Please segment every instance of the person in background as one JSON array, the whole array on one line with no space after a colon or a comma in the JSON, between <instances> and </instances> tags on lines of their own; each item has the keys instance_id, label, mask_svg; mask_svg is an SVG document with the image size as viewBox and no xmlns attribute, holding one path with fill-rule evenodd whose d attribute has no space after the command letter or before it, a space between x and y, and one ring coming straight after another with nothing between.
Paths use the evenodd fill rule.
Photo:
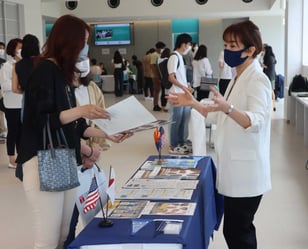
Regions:
<instances>
[{"instance_id":1,"label":"person in background","mask_svg":"<svg viewBox=\"0 0 308 249\"><path fill-rule=\"evenodd\" d=\"M191 106L205 116L216 115L217 125L215 148L217 155L217 166L216 185L219 193L224 196L224 214L223 233L229 249L257 249L256 229L253 223L255 215L259 207L263 194L271 189L270 162L271 102L271 96L272 88L269 80L263 72L257 57L263 46L259 28L252 22L248 20L227 27L223 33L225 62L236 70L236 74L229 84L224 96L212 87L214 105L204 105L197 101L185 87L183 93L171 92L167 99L176 106Z\"/></svg>"},{"instance_id":2,"label":"person in background","mask_svg":"<svg viewBox=\"0 0 308 249\"><path fill-rule=\"evenodd\" d=\"M77 86L75 90L75 94L78 106L92 104L96 105L105 109L105 101L103 93L95 83L88 77L89 67L89 58L84 59L76 64L77 67L81 72L80 78L76 80L77 82ZM103 165L103 154L100 152L110 149L111 145L107 142L108 141L104 138L93 137L85 140L81 138L81 146L82 168L83 171L88 168L91 168L95 163L100 169ZM76 228L78 223L79 211L75 204L70 224L70 229L66 240L64 243L64 249L66 249L71 242L75 239ZM94 123L91 120L87 119L87 123L89 126L96 127Z\"/></svg>"},{"instance_id":3,"label":"person in background","mask_svg":"<svg viewBox=\"0 0 308 249\"><path fill-rule=\"evenodd\" d=\"M132 58L132 63L135 68L136 68L137 74L137 79L136 77L137 83L137 92L138 94L142 94L143 93L143 89L144 81L143 83L144 77L143 66L141 61L138 59L136 55L133 55Z\"/></svg>"},{"instance_id":4,"label":"person in background","mask_svg":"<svg viewBox=\"0 0 308 249\"><path fill-rule=\"evenodd\" d=\"M29 83L25 91L24 117L22 135L17 158L17 163L23 164L23 186L26 197L32 209L34 229L34 248L48 249L63 248L63 244L68 234L70 222L76 199L76 188L57 192L40 191L40 185L37 152L44 149L43 140L43 131L48 118L50 123L52 136L54 139L56 129L62 128L67 141L68 147L75 150L77 164L82 166L80 138L99 137L109 139L114 142L120 142L132 135L128 133L111 136L98 129L88 126L85 119L110 118L110 114L101 107L91 104L76 107L76 99L74 94L75 84L75 79L81 72L75 65L88 47L87 43L90 31L90 27L82 20L74 16L65 15L57 19L44 46L40 59L29 79ZM58 144L55 138L55 148Z\"/></svg>"},{"instance_id":5,"label":"person in background","mask_svg":"<svg viewBox=\"0 0 308 249\"><path fill-rule=\"evenodd\" d=\"M32 72L37 61L37 57L40 53L40 48L39 41L37 37L31 34L28 34L23 37L22 42L22 48L21 53L22 59L17 62L13 65L12 74L12 91L17 94L22 94L21 122L22 122L23 116L24 98L23 94L28 84L29 77ZM22 172L22 165L17 163L15 175L18 177L20 172Z\"/></svg>"},{"instance_id":6,"label":"person in background","mask_svg":"<svg viewBox=\"0 0 308 249\"><path fill-rule=\"evenodd\" d=\"M106 68L105 67L104 63L102 62L100 62L99 65L101 69L102 72L101 75L108 75L108 72Z\"/></svg>"},{"instance_id":7,"label":"person in background","mask_svg":"<svg viewBox=\"0 0 308 249\"><path fill-rule=\"evenodd\" d=\"M183 55L184 62L186 70L186 74L187 82L191 85L193 85L193 69L192 62L194 58L194 54L192 50L191 50L185 55Z\"/></svg>"},{"instance_id":8,"label":"person in background","mask_svg":"<svg viewBox=\"0 0 308 249\"><path fill-rule=\"evenodd\" d=\"M0 69L5 62L6 62L5 55L5 43L1 42L0 43Z\"/></svg>"},{"instance_id":9,"label":"person in background","mask_svg":"<svg viewBox=\"0 0 308 249\"><path fill-rule=\"evenodd\" d=\"M21 53L22 59L16 63L13 67L12 72L12 92L22 94L26 88L28 83L29 78L31 73L34 68L34 66L37 61L37 57L40 53L40 50L39 41L37 37L31 34L28 34L23 37L22 42L22 48Z\"/></svg>"},{"instance_id":10,"label":"person in background","mask_svg":"<svg viewBox=\"0 0 308 249\"><path fill-rule=\"evenodd\" d=\"M154 91L153 107L153 111L161 111L162 109L159 105L158 103L161 86L159 74L157 66L157 61L166 45L162 42L160 41L156 43L155 48L156 46L156 50L155 52L151 54L151 63L150 61L151 67L151 73L153 83Z\"/></svg>"},{"instance_id":11,"label":"person in background","mask_svg":"<svg viewBox=\"0 0 308 249\"><path fill-rule=\"evenodd\" d=\"M190 116L191 108L186 106L176 106L172 104L170 106L170 111L169 120L171 121L169 129L170 137L170 143L169 154L187 154L192 152L192 145L188 138L188 128ZM172 85L169 91L170 92L182 93L185 88L189 91L193 92L193 89L188 85L186 77L186 72L184 63L182 55L188 53L191 49L191 45L192 39L190 35L183 33L178 36L176 40L174 53L169 58L167 66L169 75L169 80L172 84Z\"/></svg>"},{"instance_id":12,"label":"person in background","mask_svg":"<svg viewBox=\"0 0 308 249\"><path fill-rule=\"evenodd\" d=\"M145 100L153 101L153 83L151 75L151 54L155 52L155 50L156 49L152 48L147 51L145 57L144 55L143 60L144 78L144 94Z\"/></svg>"},{"instance_id":13,"label":"person in background","mask_svg":"<svg viewBox=\"0 0 308 249\"><path fill-rule=\"evenodd\" d=\"M4 112L0 110L0 144L3 143L5 143L6 133L7 135L6 121L4 116ZM2 66L6 61L5 56L5 43L1 42L0 43L0 70ZM1 83L0 81L0 98L2 98Z\"/></svg>"},{"instance_id":14,"label":"person in background","mask_svg":"<svg viewBox=\"0 0 308 249\"><path fill-rule=\"evenodd\" d=\"M130 63L128 60L124 60L125 70L123 71L124 79L124 83L127 82L128 82L129 86L128 86L130 95L131 94L135 94L136 92L136 90L134 88L134 84L136 77L135 69ZM126 90L125 87L124 90Z\"/></svg>"},{"instance_id":15,"label":"person in background","mask_svg":"<svg viewBox=\"0 0 308 249\"><path fill-rule=\"evenodd\" d=\"M272 100L273 110L276 111L275 102L276 97L275 94L275 88L276 72L275 68L277 61L274 53L272 47L267 44L264 44L264 47L263 62L261 65L263 68L263 72L266 74L270 81L272 86L273 91L272 94Z\"/></svg>"},{"instance_id":16,"label":"person in background","mask_svg":"<svg viewBox=\"0 0 308 249\"><path fill-rule=\"evenodd\" d=\"M221 51L219 55L218 61L219 71L219 90L222 95L224 95L228 85L232 78L232 71L231 67L226 64L224 60L224 51Z\"/></svg>"},{"instance_id":17,"label":"person in background","mask_svg":"<svg viewBox=\"0 0 308 249\"><path fill-rule=\"evenodd\" d=\"M124 74L123 76L123 71L126 70L123 59L119 51L117 50L116 50L113 57L112 62L114 70L114 78L115 84L114 88L115 96L118 97L122 97L123 95L123 80Z\"/></svg>"},{"instance_id":18,"label":"person in background","mask_svg":"<svg viewBox=\"0 0 308 249\"><path fill-rule=\"evenodd\" d=\"M6 107L5 113L5 117L7 122L7 141L6 145L7 149L7 153L9 160L8 167L15 169L16 167L16 158L15 153L19 151L19 146L21 131L21 116L22 96L21 94L17 94L12 91L12 73L13 65L21 59L22 40L18 38L14 38L16 39L11 39L7 45L6 52L9 57L7 61L3 65L0 71L0 80L3 97L4 106Z\"/></svg>"},{"instance_id":19,"label":"person in background","mask_svg":"<svg viewBox=\"0 0 308 249\"><path fill-rule=\"evenodd\" d=\"M165 48L162 53L160 58L158 58L157 65L160 75L160 80L161 82L162 80L161 74L159 68L160 70L160 68L159 64L165 60L168 60L171 54L171 50L169 48ZM164 112L168 112L168 109L166 107L167 103L167 99L165 98L166 94L166 89L162 83L162 82L161 83L161 97L160 97L162 109Z\"/></svg>"},{"instance_id":20,"label":"person in background","mask_svg":"<svg viewBox=\"0 0 308 249\"><path fill-rule=\"evenodd\" d=\"M193 43L192 48L193 55L195 56L199 47L197 43Z\"/></svg>"},{"instance_id":21,"label":"person in background","mask_svg":"<svg viewBox=\"0 0 308 249\"><path fill-rule=\"evenodd\" d=\"M199 47L193 61L192 60L193 72L193 86L196 90L197 96L197 100L200 100L199 101L204 98L207 98L209 94L209 91L201 91L200 89L201 77L211 77L213 72L212 69L211 65L208 58L207 57L207 47L203 44L199 46Z\"/></svg>"},{"instance_id":22,"label":"person in background","mask_svg":"<svg viewBox=\"0 0 308 249\"><path fill-rule=\"evenodd\" d=\"M97 60L94 58L93 57L90 61L91 66L90 67L90 76L93 81L97 84L100 89L102 89L102 79L101 77L102 71L101 67L97 64Z\"/></svg>"},{"instance_id":23,"label":"person in background","mask_svg":"<svg viewBox=\"0 0 308 249\"><path fill-rule=\"evenodd\" d=\"M97 64L97 60L94 58L93 57L90 61L90 72L91 76L96 75L101 75L102 71L101 67Z\"/></svg>"}]
</instances>

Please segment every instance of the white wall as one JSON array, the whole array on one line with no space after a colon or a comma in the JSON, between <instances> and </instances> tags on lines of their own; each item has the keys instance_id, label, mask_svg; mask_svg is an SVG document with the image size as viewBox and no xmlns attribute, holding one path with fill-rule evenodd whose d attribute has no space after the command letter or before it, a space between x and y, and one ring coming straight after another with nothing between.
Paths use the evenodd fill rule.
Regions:
<instances>
[{"instance_id":1,"label":"white wall","mask_svg":"<svg viewBox=\"0 0 308 249\"><path fill-rule=\"evenodd\" d=\"M284 70L285 52L284 54L285 44L284 40L285 34L284 29L285 27L283 23L283 17L281 16L266 16L264 17L250 17L250 20L257 24L261 32L263 42L268 44L273 47L273 52L274 52L277 60L276 69L276 73L284 75Z\"/></svg>"},{"instance_id":2,"label":"white wall","mask_svg":"<svg viewBox=\"0 0 308 249\"><path fill-rule=\"evenodd\" d=\"M10 0L9 2L19 3L24 5L24 30L25 34L21 34L22 36L28 33L30 33L38 37L41 43L43 40L43 27L42 23L41 4L41 0Z\"/></svg>"},{"instance_id":3,"label":"white wall","mask_svg":"<svg viewBox=\"0 0 308 249\"><path fill-rule=\"evenodd\" d=\"M287 118L287 120L290 120L290 106L289 104L290 100L287 96L287 86L291 83L293 76L302 72L302 32L303 24L302 26L303 18L302 14L303 6L303 0L287 0L286 25L286 32L285 37L286 49L285 72L285 96L287 97L285 103L285 115Z\"/></svg>"}]
</instances>

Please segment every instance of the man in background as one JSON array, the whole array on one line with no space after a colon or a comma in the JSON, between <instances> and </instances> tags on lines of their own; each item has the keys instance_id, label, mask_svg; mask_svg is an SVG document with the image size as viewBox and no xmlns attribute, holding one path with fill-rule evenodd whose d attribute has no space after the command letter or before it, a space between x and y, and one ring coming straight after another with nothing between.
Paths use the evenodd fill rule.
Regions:
<instances>
[{"instance_id":1,"label":"man in background","mask_svg":"<svg viewBox=\"0 0 308 249\"><path fill-rule=\"evenodd\" d=\"M151 63L152 77L154 92L153 107L153 111L161 111L162 109L158 104L159 97L161 86L160 78L158 69L157 64L158 58L160 58L160 54L161 54L166 45L162 42L160 41L156 43L155 48L156 46L156 50L155 52L151 54Z\"/></svg>"},{"instance_id":2,"label":"man in background","mask_svg":"<svg viewBox=\"0 0 308 249\"><path fill-rule=\"evenodd\" d=\"M192 152L192 143L188 139L188 128L190 117L191 107L187 106L180 106L178 107L171 103L170 108L170 113L169 120L171 121L169 130L170 136L170 143L169 154L188 154ZM176 40L175 49L174 53L169 57L168 64L169 81L172 83L172 87L170 88L170 92L176 93L180 93L184 92L182 88L188 88L191 93L193 90L188 84L186 76L186 69L184 64L183 55L187 55L191 49L192 38L189 34L183 33L178 36Z\"/></svg>"},{"instance_id":3,"label":"man in background","mask_svg":"<svg viewBox=\"0 0 308 249\"><path fill-rule=\"evenodd\" d=\"M151 54L155 52L155 50L156 49L152 48L147 51L145 56L143 58L143 62L142 60L143 65L144 75L144 86L143 91L144 89L144 94L145 100L149 100L152 101L153 99L154 94L153 93L153 83L151 75L152 75L151 70ZM150 93L150 97L149 95Z\"/></svg>"}]
</instances>

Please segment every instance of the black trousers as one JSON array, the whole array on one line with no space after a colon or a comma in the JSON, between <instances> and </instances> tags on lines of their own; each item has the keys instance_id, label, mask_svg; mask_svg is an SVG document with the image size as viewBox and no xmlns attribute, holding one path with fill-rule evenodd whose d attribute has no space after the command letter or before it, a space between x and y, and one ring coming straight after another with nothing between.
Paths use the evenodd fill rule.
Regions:
<instances>
[{"instance_id":1,"label":"black trousers","mask_svg":"<svg viewBox=\"0 0 308 249\"><path fill-rule=\"evenodd\" d=\"M18 155L18 153L19 146L21 135L22 124L21 123L21 109L6 109L5 114L5 115L7 122L7 155L10 156L14 156L16 151Z\"/></svg>"},{"instance_id":2,"label":"black trousers","mask_svg":"<svg viewBox=\"0 0 308 249\"><path fill-rule=\"evenodd\" d=\"M152 78L148 77L145 77L144 80L144 96L147 97L148 97L148 93L149 95L148 89L150 92L150 97L153 97L153 83Z\"/></svg>"},{"instance_id":3,"label":"black trousers","mask_svg":"<svg viewBox=\"0 0 308 249\"><path fill-rule=\"evenodd\" d=\"M162 107L166 107L167 103L167 99L164 97L166 96L165 91L165 86L164 88L161 84L161 95L160 99L161 101L161 105Z\"/></svg>"},{"instance_id":4,"label":"black trousers","mask_svg":"<svg viewBox=\"0 0 308 249\"><path fill-rule=\"evenodd\" d=\"M259 206L262 196L262 195L256 197L238 198L224 197L224 216L223 233L227 244L229 249L257 249L256 229L253 224L254 216Z\"/></svg>"},{"instance_id":5,"label":"black trousers","mask_svg":"<svg viewBox=\"0 0 308 249\"><path fill-rule=\"evenodd\" d=\"M71 220L70 224L69 233L67 237L65 242L64 243L64 249L67 249L69 245L75 238L76 227L77 227L79 215L79 211L76 204L75 204Z\"/></svg>"},{"instance_id":6,"label":"black trousers","mask_svg":"<svg viewBox=\"0 0 308 249\"><path fill-rule=\"evenodd\" d=\"M123 70L119 68L116 68L114 71L114 84L115 82L114 88L115 96L119 97L123 96Z\"/></svg>"}]
</instances>

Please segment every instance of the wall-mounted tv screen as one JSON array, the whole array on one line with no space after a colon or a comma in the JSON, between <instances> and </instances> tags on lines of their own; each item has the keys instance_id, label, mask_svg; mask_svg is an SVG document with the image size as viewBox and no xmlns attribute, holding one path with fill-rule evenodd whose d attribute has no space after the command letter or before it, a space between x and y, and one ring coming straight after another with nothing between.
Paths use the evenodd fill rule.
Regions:
<instances>
[{"instance_id":1,"label":"wall-mounted tv screen","mask_svg":"<svg viewBox=\"0 0 308 249\"><path fill-rule=\"evenodd\" d=\"M94 27L94 41L95 45L131 45L132 43L132 24L128 23L116 23L114 24L95 24Z\"/></svg>"}]
</instances>

